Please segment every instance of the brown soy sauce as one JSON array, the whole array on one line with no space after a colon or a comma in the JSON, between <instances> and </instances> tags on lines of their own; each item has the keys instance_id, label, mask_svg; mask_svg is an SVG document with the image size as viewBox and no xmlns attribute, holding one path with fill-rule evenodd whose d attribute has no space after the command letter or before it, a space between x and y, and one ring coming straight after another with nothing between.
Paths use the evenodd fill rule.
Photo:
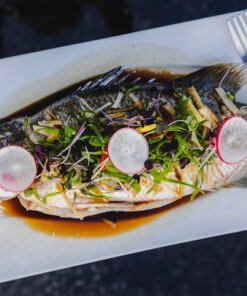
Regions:
<instances>
[{"instance_id":1,"label":"brown soy sauce","mask_svg":"<svg viewBox=\"0 0 247 296\"><path fill-rule=\"evenodd\" d=\"M70 237L81 238L85 237L89 238L113 236L129 231L151 222L173 209L185 203L189 202L189 197L185 197L171 204L161 208L147 211L132 213L109 213L88 218L85 218L83 221L71 219L66 219L55 217L32 211L27 211L22 207L17 198L7 201L2 202L4 209L4 214L10 217L15 217L20 219L28 226L34 230L48 235L52 235L60 237ZM50 104L72 93L82 84L87 81L82 81L60 90L9 116L11 118L26 115L32 115L41 110ZM158 81L166 81L181 76L181 75L173 76L170 72L162 70L139 69L130 71L130 77L141 77L147 80L154 78Z\"/></svg>"},{"instance_id":2,"label":"brown soy sauce","mask_svg":"<svg viewBox=\"0 0 247 296\"><path fill-rule=\"evenodd\" d=\"M67 219L55 217L32 211L27 211L22 207L17 198L7 201L2 202L2 206L4 207L4 214L10 217L18 218L29 227L36 231L52 236L63 237L86 238L106 237L113 236L135 229L153 221L165 214L169 211L188 202L189 202L189 197L185 197L177 201L161 208L147 211L132 213L125 213L121 212L117 213L110 213L86 218L82 220Z\"/></svg>"}]
</instances>

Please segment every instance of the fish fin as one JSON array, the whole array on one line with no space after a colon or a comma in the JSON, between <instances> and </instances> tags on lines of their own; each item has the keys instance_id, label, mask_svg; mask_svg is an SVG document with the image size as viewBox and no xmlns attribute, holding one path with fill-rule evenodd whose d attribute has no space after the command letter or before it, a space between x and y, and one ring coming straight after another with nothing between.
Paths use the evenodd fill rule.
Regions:
<instances>
[{"instance_id":1,"label":"fish fin","mask_svg":"<svg viewBox=\"0 0 247 296\"><path fill-rule=\"evenodd\" d=\"M245 188L247 189L247 161L243 161L245 162L241 165L239 165L230 178L230 181L232 182L229 183L230 187Z\"/></svg>"},{"instance_id":2,"label":"fish fin","mask_svg":"<svg viewBox=\"0 0 247 296\"><path fill-rule=\"evenodd\" d=\"M174 80L174 86L180 87L184 87L195 86L199 92L206 92L211 90L215 88L221 87L228 91L235 93L245 84L247 83L247 66L244 64L219 64L210 66L203 68L183 77Z\"/></svg>"},{"instance_id":3,"label":"fish fin","mask_svg":"<svg viewBox=\"0 0 247 296\"><path fill-rule=\"evenodd\" d=\"M109 87L114 84L115 86L118 82L118 81L120 78L120 76L122 81L122 75L125 71L125 69L121 66L114 68L107 72L101 75L94 80L91 80L89 81L85 84L81 86L76 90L76 94L80 95L86 92L94 90L105 87Z\"/></svg>"},{"instance_id":4,"label":"fish fin","mask_svg":"<svg viewBox=\"0 0 247 296\"><path fill-rule=\"evenodd\" d=\"M247 190L247 176L244 177L236 181L232 184L233 187L244 188L246 188Z\"/></svg>"}]
</instances>

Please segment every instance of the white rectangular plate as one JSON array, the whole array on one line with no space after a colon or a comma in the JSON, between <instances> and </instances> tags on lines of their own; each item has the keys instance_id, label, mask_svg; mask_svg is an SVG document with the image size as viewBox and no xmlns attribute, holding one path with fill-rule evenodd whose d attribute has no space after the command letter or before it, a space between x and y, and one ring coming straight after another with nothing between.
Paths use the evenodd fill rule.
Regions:
<instances>
[{"instance_id":1,"label":"white rectangular plate","mask_svg":"<svg viewBox=\"0 0 247 296\"><path fill-rule=\"evenodd\" d=\"M230 15L223 15L215 17L111 38L4 59L0 61L0 77L1 101L0 117L5 116L59 89L90 76L100 73L120 64L132 67L149 65L163 67L194 67L221 62L240 62L227 30L226 20ZM0 252L0 282L57 269L154 248L247 229L247 221L246 210L247 206L246 191L242 189L224 189L184 205L169 212L152 222L134 230L117 236L102 238L68 238L52 237L33 231L17 219L4 216L0 218L0 231L1 235Z\"/></svg>"}]
</instances>

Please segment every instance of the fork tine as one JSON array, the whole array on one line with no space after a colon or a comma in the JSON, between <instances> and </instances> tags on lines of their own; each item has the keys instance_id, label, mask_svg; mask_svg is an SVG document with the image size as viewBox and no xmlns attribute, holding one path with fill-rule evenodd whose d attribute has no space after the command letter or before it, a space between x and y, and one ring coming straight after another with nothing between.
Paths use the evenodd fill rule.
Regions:
<instances>
[{"instance_id":1,"label":"fork tine","mask_svg":"<svg viewBox=\"0 0 247 296\"><path fill-rule=\"evenodd\" d=\"M241 14L239 15L239 19L240 21L242 26L242 30L246 38L247 38L247 18L246 18L245 14Z\"/></svg>"},{"instance_id":2,"label":"fork tine","mask_svg":"<svg viewBox=\"0 0 247 296\"><path fill-rule=\"evenodd\" d=\"M229 30L233 40L233 42L240 56L244 63L246 63L247 61L247 56L246 51L241 42L238 34L237 33L232 19L229 19L227 22Z\"/></svg>"},{"instance_id":3,"label":"fork tine","mask_svg":"<svg viewBox=\"0 0 247 296\"><path fill-rule=\"evenodd\" d=\"M239 34L240 41L245 49L247 53L247 39L243 32L241 25L240 16L239 14L237 17L233 17L233 22L235 26L238 36Z\"/></svg>"}]
</instances>

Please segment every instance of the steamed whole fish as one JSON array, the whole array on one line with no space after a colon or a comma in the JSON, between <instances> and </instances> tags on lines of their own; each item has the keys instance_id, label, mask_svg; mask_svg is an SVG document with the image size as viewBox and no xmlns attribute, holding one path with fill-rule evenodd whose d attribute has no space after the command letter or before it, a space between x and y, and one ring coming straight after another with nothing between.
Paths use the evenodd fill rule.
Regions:
<instances>
[{"instance_id":1,"label":"steamed whole fish","mask_svg":"<svg viewBox=\"0 0 247 296\"><path fill-rule=\"evenodd\" d=\"M147 80L141 77L132 78L131 72L119 67L89 81L70 95L52 104L32 116L2 120L0 124L0 147L16 144L28 149L35 158L38 165L38 175L31 187L18 194L18 199L27 210L39 211L51 215L81 219L87 216L113 211L138 211L161 207L187 195L192 195L192 199L200 192L211 191L228 184L233 176L240 176L246 168L246 160L237 165L230 165L223 162L211 149L217 131L224 120L232 116L246 117L246 104L235 103L235 95L246 82L247 75L245 66L230 64L221 64L207 67L186 76L168 81ZM136 174L127 174L117 170L109 158L107 147L113 134L123 127L134 128L145 137L149 147L149 155L141 171Z\"/></svg>"}]
</instances>

